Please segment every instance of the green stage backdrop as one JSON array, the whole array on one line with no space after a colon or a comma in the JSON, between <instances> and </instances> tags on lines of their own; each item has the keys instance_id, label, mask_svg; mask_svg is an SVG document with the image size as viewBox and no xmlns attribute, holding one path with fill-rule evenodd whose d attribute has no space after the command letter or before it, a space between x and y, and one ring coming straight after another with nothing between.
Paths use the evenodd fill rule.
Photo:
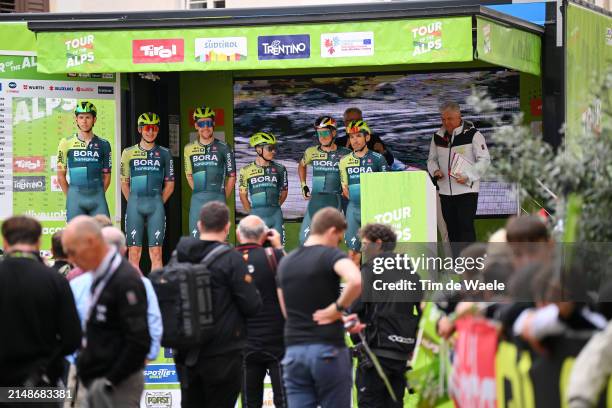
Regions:
<instances>
[{"instance_id":1,"label":"green stage backdrop","mask_svg":"<svg viewBox=\"0 0 612 408\"><path fill-rule=\"evenodd\" d=\"M612 107L612 94L602 95L600 91L603 80L606 74L610 75L612 64L612 17L598 13L570 2L567 8L566 39L566 127L565 143L570 150L579 148L574 141L577 135L583 134L596 136L601 134L605 125L603 111Z\"/></svg>"},{"instance_id":2,"label":"green stage backdrop","mask_svg":"<svg viewBox=\"0 0 612 408\"><path fill-rule=\"evenodd\" d=\"M118 132L117 109L118 88L114 74L69 76L65 74L47 75L36 72L36 56L10 55L0 56L0 147L2 184L0 192L0 220L14 214L28 214L40 220L43 225L43 248L50 249L50 235L65 226L65 198L57 181L57 149L60 139L75 132L74 109L78 100L91 100L98 108L98 120L94 129L95 133L111 142L114 163L118 163L120 140ZM120 207L117 203L116 182L112 182L107 193L107 199L112 216L118 221ZM113 167L113 175L118 175L118 167Z\"/></svg>"}]
</instances>

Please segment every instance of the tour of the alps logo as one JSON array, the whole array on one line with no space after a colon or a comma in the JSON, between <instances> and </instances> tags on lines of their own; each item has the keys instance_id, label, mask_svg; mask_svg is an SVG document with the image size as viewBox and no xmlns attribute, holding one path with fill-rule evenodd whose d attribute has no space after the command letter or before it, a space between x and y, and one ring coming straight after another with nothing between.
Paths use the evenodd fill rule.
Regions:
<instances>
[{"instance_id":1,"label":"tour of the alps logo","mask_svg":"<svg viewBox=\"0 0 612 408\"><path fill-rule=\"evenodd\" d=\"M66 68L76 67L87 63L91 63L95 61L94 45L95 37L92 33L88 35L68 39L64 42L66 49Z\"/></svg>"},{"instance_id":2,"label":"tour of the alps logo","mask_svg":"<svg viewBox=\"0 0 612 408\"><path fill-rule=\"evenodd\" d=\"M163 63L184 62L184 39L148 39L146 40L132 40L132 47L133 63Z\"/></svg>"},{"instance_id":3,"label":"tour of the alps logo","mask_svg":"<svg viewBox=\"0 0 612 408\"><path fill-rule=\"evenodd\" d=\"M220 37L218 38L195 38L195 58L197 62L202 62L206 63L215 62L230 62L243 61L247 60L247 37Z\"/></svg>"},{"instance_id":4,"label":"tour of the alps logo","mask_svg":"<svg viewBox=\"0 0 612 408\"><path fill-rule=\"evenodd\" d=\"M413 47L412 56L417 56L436 51L441 50L443 47L442 32L443 34L443 23L440 21L436 21L430 23L418 26L411 29L411 36Z\"/></svg>"},{"instance_id":5,"label":"tour of the alps logo","mask_svg":"<svg viewBox=\"0 0 612 408\"><path fill-rule=\"evenodd\" d=\"M310 57L310 35L306 34L301 34L297 35L287 35L265 36L258 36L258 60L264 60L287 59L305 59Z\"/></svg>"}]
</instances>

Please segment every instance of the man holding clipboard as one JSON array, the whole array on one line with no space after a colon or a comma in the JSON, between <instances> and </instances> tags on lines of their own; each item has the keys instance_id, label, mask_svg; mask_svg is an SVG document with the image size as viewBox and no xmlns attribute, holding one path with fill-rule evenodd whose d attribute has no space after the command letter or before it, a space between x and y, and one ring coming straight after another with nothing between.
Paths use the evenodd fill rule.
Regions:
<instances>
[{"instance_id":1,"label":"man holding clipboard","mask_svg":"<svg viewBox=\"0 0 612 408\"><path fill-rule=\"evenodd\" d=\"M437 180L443 216L447 226L450 242L474 242L476 238L474 226L474 222L477 206L480 179L484 174L490 163L490 155L483 135L474 127L473 123L462 119L459 105L454 102L445 102L440 109L442 127L432 138L427 164L430 175Z\"/></svg>"}]
</instances>

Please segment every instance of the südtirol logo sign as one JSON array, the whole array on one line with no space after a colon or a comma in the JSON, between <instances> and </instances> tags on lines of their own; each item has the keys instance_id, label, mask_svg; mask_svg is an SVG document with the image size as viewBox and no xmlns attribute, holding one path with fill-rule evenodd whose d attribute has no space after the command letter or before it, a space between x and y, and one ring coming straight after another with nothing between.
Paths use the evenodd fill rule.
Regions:
<instances>
[{"instance_id":1,"label":"s\u00fcdtirol logo sign","mask_svg":"<svg viewBox=\"0 0 612 408\"><path fill-rule=\"evenodd\" d=\"M92 34L69 39L64 42L66 51L66 68L75 67L87 63L91 63L95 61L94 46L95 36Z\"/></svg>"},{"instance_id":2,"label":"s\u00fcdtirol logo sign","mask_svg":"<svg viewBox=\"0 0 612 408\"><path fill-rule=\"evenodd\" d=\"M208 63L211 62L226 62L245 61L247 58L247 37L222 37L218 38L195 38L195 61Z\"/></svg>"},{"instance_id":3,"label":"s\u00fcdtirol logo sign","mask_svg":"<svg viewBox=\"0 0 612 408\"><path fill-rule=\"evenodd\" d=\"M418 26L411 29L411 38L414 46L412 56L417 56L443 49L443 44L442 37L443 23L440 21L436 21L427 24Z\"/></svg>"}]
</instances>

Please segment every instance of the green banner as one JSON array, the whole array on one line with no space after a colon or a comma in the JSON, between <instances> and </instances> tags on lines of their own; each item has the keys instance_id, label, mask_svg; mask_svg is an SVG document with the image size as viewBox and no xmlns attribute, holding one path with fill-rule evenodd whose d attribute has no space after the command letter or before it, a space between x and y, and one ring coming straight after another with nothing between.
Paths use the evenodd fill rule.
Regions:
<instances>
[{"instance_id":1,"label":"green banner","mask_svg":"<svg viewBox=\"0 0 612 408\"><path fill-rule=\"evenodd\" d=\"M437 241L436 206L435 189L426 172L422 171L403 171L405 172L369 173L361 175L361 221L363 226L369 223L382 223L392 226L396 233L398 242L405 242L424 243Z\"/></svg>"},{"instance_id":2,"label":"green banner","mask_svg":"<svg viewBox=\"0 0 612 408\"><path fill-rule=\"evenodd\" d=\"M477 48L476 59L477 59L520 71L537 75L541 75L541 39L538 35L514 28L504 26L500 24L477 16Z\"/></svg>"},{"instance_id":3,"label":"green banner","mask_svg":"<svg viewBox=\"0 0 612 408\"><path fill-rule=\"evenodd\" d=\"M595 12L571 3L567 7L566 60L566 128L565 139L566 147L572 149L578 148L574 139L579 135L600 135L606 125L603 121L607 118L603 113L612 108L612 94L602 95L600 90L606 75L610 75L612 71L612 17Z\"/></svg>"},{"instance_id":4,"label":"green banner","mask_svg":"<svg viewBox=\"0 0 612 408\"><path fill-rule=\"evenodd\" d=\"M0 54L10 54L14 53L18 54L33 53L36 48L36 41L35 34L27 29L27 22L4 22L0 24Z\"/></svg>"},{"instance_id":5,"label":"green banner","mask_svg":"<svg viewBox=\"0 0 612 408\"><path fill-rule=\"evenodd\" d=\"M9 68L0 81L0 160L0 221L14 214L25 214L38 219L43 225L42 247L50 249L50 236L58 230L64 228L66 215L66 199L57 181L57 150L60 139L76 132L74 110L78 100L90 100L96 105L98 113L94 131L97 135L110 141L113 151L113 162L118 164L120 138L116 114L118 107L117 100L119 91L117 82L110 82L115 75L107 74L108 80L62 75L46 75L37 73L35 56L1 56L0 63ZM107 192L106 196L112 219L119 221L119 196L116 190L118 183L118 167L112 169L114 178Z\"/></svg>"},{"instance_id":6,"label":"green banner","mask_svg":"<svg viewBox=\"0 0 612 408\"><path fill-rule=\"evenodd\" d=\"M329 67L472 61L472 25L470 17L400 20L347 23L189 29L183 30L155 30L40 33L37 38L38 70L46 73L81 72L191 71Z\"/></svg>"}]
</instances>

